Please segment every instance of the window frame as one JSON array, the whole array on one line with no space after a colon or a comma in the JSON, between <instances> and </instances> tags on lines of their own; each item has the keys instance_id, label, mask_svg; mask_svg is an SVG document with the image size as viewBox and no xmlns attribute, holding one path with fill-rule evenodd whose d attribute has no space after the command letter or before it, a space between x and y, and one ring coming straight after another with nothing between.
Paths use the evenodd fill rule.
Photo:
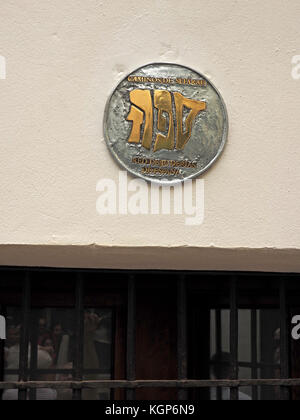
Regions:
<instances>
[{"instance_id":1,"label":"window frame","mask_svg":"<svg viewBox=\"0 0 300 420\"><path fill-rule=\"evenodd\" d=\"M280 387L281 400L289 400L292 387L300 386L300 379L290 377L290 362L289 311L287 290L288 278L297 278L298 274L254 273L202 272L174 272L166 271L158 273L174 276L176 280L177 294L177 350L178 372L177 380L136 380L136 298L137 276L151 273L155 275L158 271L91 270L69 269L1 267L0 271L19 271L24 271L22 299L22 323L20 347L19 382L0 382L0 390L11 389L17 389L19 394L19 400L26 400L28 391L41 388L62 389L73 389L73 400L81 400L83 389L107 388L121 392L125 390L126 400L134 400L137 388L177 388L179 400L187 400L189 396L189 390L205 388L230 388L230 400L238 400L240 387L252 386L254 391L254 399L257 399L257 388L261 386ZM53 381L43 382L29 380L28 371L29 324L31 307L31 273L44 271L76 273L75 309L76 317L76 330L77 338L83 337L84 303L84 273L94 272L98 274L100 279L103 274L116 276L120 275L127 279L126 293L127 297L126 338L126 379L120 380L113 379L109 380L85 381L83 365L83 340L77 339L76 353L74 367L75 379L68 382ZM192 283L201 284L201 277L209 280L210 276L218 277L225 276L229 283L230 334L231 372L231 380L206 380L188 379L188 298ZM280 379L250 379L244 380L238 379L239 362L238 353L239 297L238 288L248 276L279 282L279 303L281 335L280 340L280 352L281 356L280 371ZM251 367L253 376L257 377L257 354L255 358L255 340L251 340L254 363ZM256 337L256 330L252 328L251 335ZM252 310L252 317L256 316Z\"/></svg>"}]
</instances>

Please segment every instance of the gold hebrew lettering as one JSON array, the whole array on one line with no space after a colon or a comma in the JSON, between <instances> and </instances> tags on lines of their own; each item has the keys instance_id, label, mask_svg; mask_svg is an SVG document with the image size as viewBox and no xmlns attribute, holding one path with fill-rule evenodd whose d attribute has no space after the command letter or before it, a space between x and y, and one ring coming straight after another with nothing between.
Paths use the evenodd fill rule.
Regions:
<instances>
[{"instance_id":1,"label":"gold hebrew lettering","mask_svg":"<svg viewBox=\"0 0 300 420\"><path fill-rule=\"evenodd\" d=\"M156 90L154 96L154 104L158 111L158 131L165 132L167 128L167 120L163 113L166 112L169 116L169 126L167 135L157 134L156 140L154 146L154 152L162 149L173 150L175 147L174 128L174 124L172 108L172 99L171 95L168 91L162 90Z\"/></svg>"},{"instance_id":2,"label":"gold hebrew lettering","mask_svg":"<svg viewBox=\"0 0 300 420\"><path fill-rule=\"evenodd\" d=\"M176 147L178 150L182 150L190 139L192 132L193 124L199 112L206 109L206 104L205 102L188 99L179 93L174 93L175 103L176 107L177 121L177 142ZM186 131L183 130L183 113L184 107L191 109L191 110L185 121Z\"/></svg>"},{"instance_id":3,"label":"gold hebrew lettering","mask_svg":"<svg viewBox=\"0 0 300 420\"><path fill-rule=\"evenodd\" d=\"M141 139L141 127L143 123L144 117L144 113L133 105L132 106L130 112L127 118L128 121L133 121L131 134L129 139L128 140L129 143L140 143Z\"/></svg>"},{"instance_id":4,"label":"gold hebrew lettering","mask_svg":"<svg viewBox=\"0 0 300 420\"><path fill-rule=\"evenodd\" d=\"M144 147L150 151L152 143L153 127L153 111L151 93L149 90L134 90L130 92L130 98L132 105L131 110L126 120L133 122L131 134L128 140L129 143L140 143L141 139L141 130L145 118L145 124L143 137L142 142L143 147Z\"/></svg>"}]
</instances>

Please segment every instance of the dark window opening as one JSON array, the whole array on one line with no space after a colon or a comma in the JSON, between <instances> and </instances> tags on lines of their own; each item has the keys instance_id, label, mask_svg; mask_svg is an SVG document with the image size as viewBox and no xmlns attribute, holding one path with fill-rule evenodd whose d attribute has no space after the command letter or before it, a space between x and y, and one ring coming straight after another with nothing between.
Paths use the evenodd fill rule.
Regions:
<instances>
[{"instance_id":1,"label":"dark window opening","mask_svg":"<svg viewBox=\"0 0 300 420\"><path fill-rule=\"evenodd\" d=\"M204 400L255 400L300 399L299 343L291 340L291 318L300 312L300 288L297 275L245 273L170 272L46 269L14 269L2 268L0 279L0 314L6 316L7 340L0 342L0 395L1 399L42 400L78 399L91 400L111 399Z\"/></svg>"}]
</instances>

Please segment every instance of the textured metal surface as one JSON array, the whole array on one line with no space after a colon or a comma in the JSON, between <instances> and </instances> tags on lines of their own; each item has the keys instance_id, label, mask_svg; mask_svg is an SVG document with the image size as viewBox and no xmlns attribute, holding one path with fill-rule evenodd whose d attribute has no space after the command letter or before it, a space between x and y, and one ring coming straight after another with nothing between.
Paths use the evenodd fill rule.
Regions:
<instances>
[{"instance_id":1,"label":"textured metal surface","mask_svg":"<svg viewBox=\"0 0 300 420\"><path fill-rule=\"evenodd\" d=\"M107 103L104 119L104 135L109 149L119 164L135 176L151 181L162 183L175 183L198 176L208 169L220 155L224 148L228 133L228 124L226 107L219 93L211 83L202 75L188 68L173 64L150 64L135 71L121 82L115 90Z\"/></svg>"}]
</instances>

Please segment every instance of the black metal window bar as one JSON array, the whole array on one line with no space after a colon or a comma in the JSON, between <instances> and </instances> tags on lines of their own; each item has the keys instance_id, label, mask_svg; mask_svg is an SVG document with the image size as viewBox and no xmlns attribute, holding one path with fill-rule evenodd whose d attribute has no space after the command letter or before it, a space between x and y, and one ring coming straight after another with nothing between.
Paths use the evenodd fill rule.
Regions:
<instances>
[{"instance_id":1,"label":"black metal window bar","mask_svg":"<svg viewBox=\"0 0 300 420\"><path fill-rule=\"evenodd\" d=\"M177 380L136 380L136 285L135 272L127 274L128 278L127 297L128 301L127 310L126 374L127 380L103 380L87 381L83 380L83 353L84 285L82 275L78 272L76 282L76 350L74 366L74 379L70 381L36 381L30 380L28 365L28 356L30 337L29 329L31 306L31 279L28 271L23 282L22 315L23 322L21 332L19 369L18 370L19 378L18 382L0 382L0 390L17 389L19 400L27 400L28 391L34 392L38 389L44 388L61 389L73 389L73 400L82 400L82 390L89 389L126 389L126 400L135 400L136 389L147 388L174 388L178 390L178 400L185 400L189 399L189 390L196 389L208 389L215 388L219 391L225 388L230 388L230 400L238 400L240 387L253 387L253 400L258 399L257 388L265 386L281 388L281 400L289 400L291 388L300 386L300 379L290 377L289 350L290 336L289 316L287 302L286 277L280 281L280 320L281 324L280 349L280 379L257 379L259 366L257 352L257 333L256 329L257 317L256 309L251 311L251 364L239 363L238 356L238 337L239 311L237 285L238 287L238 274L232 274L230 284L230 342L231 364L231 379L217 380L204 380L188 379L188 315L188 299L186 274L191 275L191 273L173 273L177 278L177 326L177 346L178 376ZM251 367L253 379L239 379L239 367L244 365ZM220 341L219 332L221 328L220 311L216 310L217 337L215 346L220 349Z\"/></svg>"}]
</instances>

